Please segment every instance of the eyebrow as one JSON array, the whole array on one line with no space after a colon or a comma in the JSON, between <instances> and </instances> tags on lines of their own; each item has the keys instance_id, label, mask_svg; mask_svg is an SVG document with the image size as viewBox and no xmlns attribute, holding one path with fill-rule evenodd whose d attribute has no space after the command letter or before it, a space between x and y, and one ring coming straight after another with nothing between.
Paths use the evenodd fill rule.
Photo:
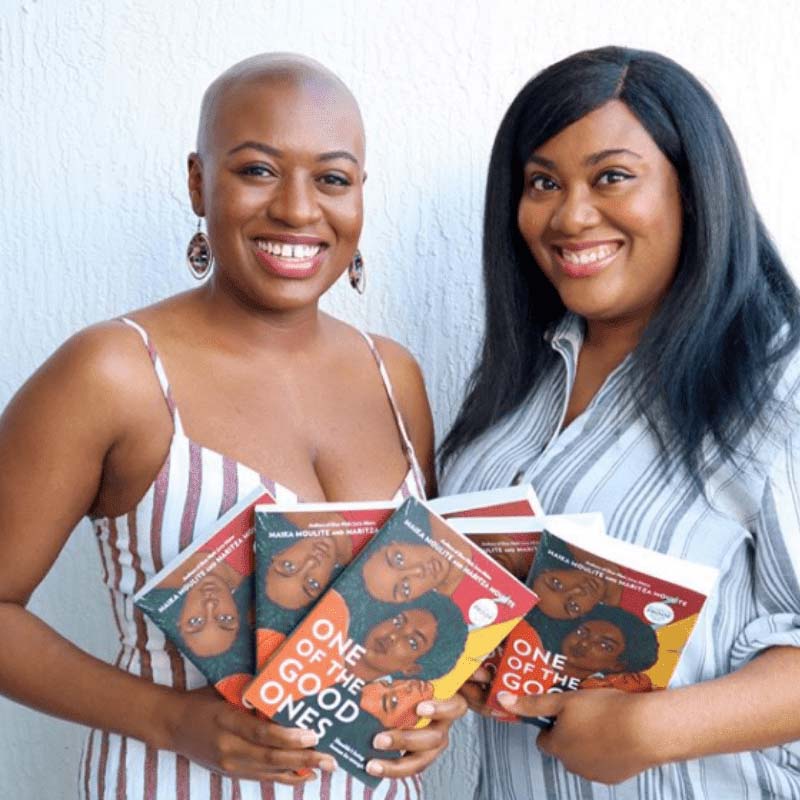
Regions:
<instances>
[{"instance_id":1,"label":"eyebrow","mask_svg":"<svg viewBox=\"0 0 800 800\"><path fill-rule=\"evenodd\" d=\"M626 148L608 148L591 154L584 159L583 163L587 166L593 166L610 157L625 154L630 155L638 159L643 157L634 151ZM548 169L556 170L557 166L555 162L551 160L535 154L531 154L526 162L536 164Z\"/></svg>"},{"instance_id":2,"label":"eyebrow","mask_svg":"<svg viewBox=\"0 0 800 800\"><path fill-rule=\"evenodd\" d=\"M427 636L421 631L419 629L415 629L413 632L418 638L422 639L425 644L428 644L429 640Z\"/></svg>"},{"instance_id":3,"label":"eyebrow","mask_svg":"<svg viewBox=\"0 0 800 800\"><path fill-rule=\"evenodd\" d=\"M271 156L281 159L284 155L283 151L268 144L255 141L249 140L239 144L228 151L227 155L229 156L246 149L253 149ZM340 159L347 159L358 165L358 160L353 154L346 150L336 150L322 153L315 159L319 162L323 162Z\"/></svg>"}]
</instances>

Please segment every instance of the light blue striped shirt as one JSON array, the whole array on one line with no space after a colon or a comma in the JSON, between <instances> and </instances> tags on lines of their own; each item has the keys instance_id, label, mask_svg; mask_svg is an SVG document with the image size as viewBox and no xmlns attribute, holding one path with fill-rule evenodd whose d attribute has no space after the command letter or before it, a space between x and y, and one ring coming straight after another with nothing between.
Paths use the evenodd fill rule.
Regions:
<instances>
[{"instance_id":1,"label":"light blue striped shirt","mask_svg":"<svg viewBox=\"0 0 800 800\"><path fill-rule=\"evenodd\" d=\"M552 334L553 364L528 402L472 443L449 464L440 484L443 494L508 485L519 471L533 484L547 513L603 511L610 535L680 557L720 568L720 579L685 650L671 685L679 686L715 678L737 669L766 648L776 645L800 646L800 429L794 409L800 386L800 353L787 362L774 396L777 401L747 438L754 454L736 470L707 447L705 495L692 482L687 471L679 467L668 482L661 469L659 444L636 410L625 387L632 367L629 357L608 378L585 412L560 432L583 337L581 320L569 314ZM583 780L534 747L537 730L530 726L480 720L480 797L484 800L540 799L727 798L800 797L800 742L749 753L719 756L655 768L614 787ZM775 689L780 692L781 676L775 676Z\"/></svg>"}]
</instances>

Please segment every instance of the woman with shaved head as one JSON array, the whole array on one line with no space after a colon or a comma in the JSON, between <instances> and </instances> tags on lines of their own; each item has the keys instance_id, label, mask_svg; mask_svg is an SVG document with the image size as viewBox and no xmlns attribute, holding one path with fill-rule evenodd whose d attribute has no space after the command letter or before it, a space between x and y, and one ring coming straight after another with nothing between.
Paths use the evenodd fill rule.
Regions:
<instances>
[{"instance_id":1,"label":"woman with shaved head","mask_svg":"<svg viewBox=\"0 0 800 800\"><path fill-rule=\"evenodd\" d=\"M319 299L347 269L352 284L361 289L364 266L356 249L362 225L365 137L357 103L339 79L315 62L289 55L264 55L237 64L212 83L203 100L196 150L188 157L188 187L192 208L208 230L193 237L186 254L193 274L205 281L197 288L76 334L21 388L0 419L0 621L8 644L0 654L0 690L16 700L91 727L79 781L82 798L273 798L360 797L365 789L339 771L330 756L315 752L316 734L260 720L224 702L132 604L133 593L261 481L280 500L359 500L419 495L432 486L432 423L421 374L411 355L391 340L369 336L320 311ZM86 514L94 523L122 646L114 667L83 653L24 608L79 519ZM465 710L463 699L428 703L423 713L435 720L427 730L382 733L388 749L407 751L403 758L371 761L369 771L386 778L371 797L418 797L418 774L445 746L449 724Z\"/></svg>"}]
</instances>

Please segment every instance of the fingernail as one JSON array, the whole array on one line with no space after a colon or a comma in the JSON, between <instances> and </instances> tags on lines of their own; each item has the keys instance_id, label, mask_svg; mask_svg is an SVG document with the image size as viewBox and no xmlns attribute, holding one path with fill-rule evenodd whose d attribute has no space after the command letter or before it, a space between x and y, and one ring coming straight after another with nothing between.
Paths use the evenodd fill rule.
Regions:
<instances>
[{"instance_id":1,"label":"fingernail","mask_svg":"<svg viewBox=\"0 0 800 800\"><path fill-rule=\"evenodd\" d=\"M416 711L419 716L430 716L435 713L435 705L430 702L421 702L417 707Z\"/></svg>"},{"instance_id":2,"label":"fingernail","mask_svg":"<svg viewBox=\"0 0 800 800\"><path fill-rule=\"evenodd\" d=\"M516 701L517 697L513 693L502 691L497 694L497 700L502 704L506 706L511 705Z\"/></svg>"},{"instance_id":3,"label":"fingernail","mask_svg":"<svg viewBox=\"0 0 800 800\"><path fill-rule=\"evenodd\" d=\"M381 733L376 735L373 741L373 746L377 749L387 749L391 744L391 736L385 733Z\"/></svg>"},{"instance_id":4,"label":"fingernail","mask_svg":"<svg viewBox=\"0 0 800 800\"><path fill-rule=\"evenodd\" d=\"M302 746L315 746L318 742L318 735L312 732L308 731L303 733L300 737L300 742Z\"/></svg>"},{"instance_id":5,"label":"fingernail","mask_svg":"<svg viewBox=\"0 0 800 800\"><path fill-rule=\"evenodd\" d=\"M324 759L319 763L319 767L323 770L329 772L334 772L337 768L337 762L333 759Z\"/></svg>"},{"instance_id":6,"label":"fingernail","mask_svg":"<svg viewBox=\"0 0 800 800\"><path fill-rule=\"evenodd\" d=\"M382 776L384 773L384 769L383 765L378 762L374 761L369 761L366 766L366 770L370 775L377 776Z\"/></svg>"}]
</instances>

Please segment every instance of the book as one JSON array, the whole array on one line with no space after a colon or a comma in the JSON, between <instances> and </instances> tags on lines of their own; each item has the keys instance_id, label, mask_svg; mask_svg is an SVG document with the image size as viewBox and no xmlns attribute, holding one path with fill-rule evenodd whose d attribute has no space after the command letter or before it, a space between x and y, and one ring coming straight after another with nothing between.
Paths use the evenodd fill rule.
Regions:
<instances>
[{"instance_id":1,"label":"book","mask_svg":"<svg viewBox=\"0 0 800 800\"><path fill-rule=\"evenodd\" d=\"M527 582L540 600L508 637L486 704L502 718L513 718L496 700L500 690L522 695L606 687L635 692L666 688L719 571L712 567L683 560L575 526L561 524L557 536L549 527L542 533L537 554ZM545 728L552 722L545 718L524 719Z\"/></svg>"},{"instance_id":2,"label":"book","mask_svg":"<svg viewBox=\"0 0 800 800\"><path fill-rule=\"evenodd\" d=\"M255 550L256 664L261 667L305 615L330 584L363 548L397 508L398 502L381 502L323 503L257 506L255 510Z\"/></svg>"},{"instance_id":3,"label":"book","mask_svg":"<svg viewBox=\"0 0 800 800\"><path fill-rule=\"evenodd\" d=\"M555 528L564 524L576 526L600 533L605 531L602 515L598 513L586 513L582 514L523 516L478 517L473 516L449 519L449 523L454 529L468 538L520 580L526 581L531 568L542 531L548 526Z\"/></svg>"},{"instance_id":4,"label":"book","mask_svg":"<svg viewBox=\"0 0 800 800\"><path fill-rule=\"evenodd\" d=\"M393 758L401 755L372 749L374 734L389 728L425 726L430 720L418 720L415 710L421 700L450 698L489 653L514 628L536 601L534 593L452 528L420 499L408 498L333 584L273 655L244 693L244 701L278 723L312 729L320 738L317 749L335 756L341 767L373 788L381 781L364 770L370 758Z\"/></svg>"},{"instance_id":5,"label":"book","mask_svg":"<svg viewBox=\"0 0 800 800\"><path fill-rule=\"evenodd\" d=\"M520 580L525 582L532 566L542 531L546 528L557 530L564 526L576 526L590 533L605 534L605 528L602 514L596 513L548 515L517 517L511 516L450 518L449 524L476 544L486 553ZM494 677L500 665L504 650L503 642L485 660L482 666ZM495 716L500 719L513 716L495 709Z\"/></svg>"},{"instance_id":6,"label":"book","mask_svg":"<svg viewBox=\"0 0 800 800\"><path fill-rule=\"evenodd\" d=\"M134 597L134 604L144 612L189 661L193 663L227 701L241 706L241 690L252 679L255 669L253 590L254 559L253 554L254 510L257 505L272 502L272 496L260 485L219 518L210 530L206 531L146 583Z\"/></svg>"},{"instance_id":7,"label":"book","mask_svg":"<svg viewBox=\"0 0 800 800\"><path fill-rule=\"evenodd\" d=\"M542 516L544 512L531 484L521 484L519 485L445 496L428 501L429 506L436 514L445 519L472 517L496 517L509 516L513 517Z\"/></svg>"}]
</instances>

